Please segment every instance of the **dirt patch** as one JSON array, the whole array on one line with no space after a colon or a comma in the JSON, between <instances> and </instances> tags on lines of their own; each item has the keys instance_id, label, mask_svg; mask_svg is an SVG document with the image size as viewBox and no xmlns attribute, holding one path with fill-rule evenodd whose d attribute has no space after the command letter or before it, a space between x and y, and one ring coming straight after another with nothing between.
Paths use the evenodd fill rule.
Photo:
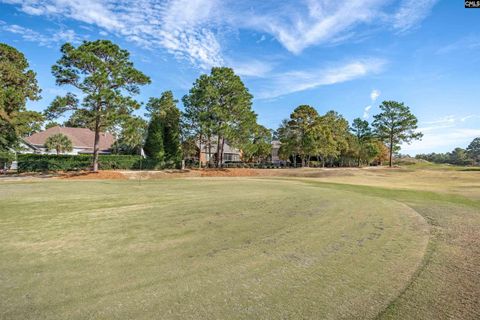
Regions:
<instances>
[{"instance_id":1,"label":"dirt patch","mask_svg":"<svg viewBox=\"0 0 480 320\"><path fill-rule=\"evenodd\" d=\"M257 169L239 168L231 168L227 169L210 169L198 170L201 174L202 177L230 177L251 176L256 176L260 175L262 170Z\"/></svg>"},{"instance_id":2,"label":"dirt patch","mask_svg":"<svg viewBox=\"0 0 480 320\"><path fill-rule=\"evenodd\" d=\"M90 172L60 173L60 178L73 179L157 179L176 178L199 177L245 177L268 176L291 177L306 177L315 178L335 176L351 176L356 169L323 169L319 168L287 169L264 169L242 168L209 168L207 169L168 170L150 171L100 171L96 173Z\"/></svg>"},{"instance_id":3,"label":"dirt patch","mask_svg":"<svg viewBox=\"0 0 480 320\"><path fill-rule=\"evenodd\" d=\"M83 171L81 172L71 172L61 173L59 177L59 178L64 179L88 180L104 179L113 180L127 179L127 177L122 173L118 171L101 171L95 172Z\"/></svg>"}]
</instances>

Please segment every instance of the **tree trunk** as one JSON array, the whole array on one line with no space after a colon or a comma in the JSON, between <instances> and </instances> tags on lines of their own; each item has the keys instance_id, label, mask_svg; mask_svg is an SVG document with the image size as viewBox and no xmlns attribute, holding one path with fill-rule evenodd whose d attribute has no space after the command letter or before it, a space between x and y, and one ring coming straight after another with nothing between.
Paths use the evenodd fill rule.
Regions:
<instances>
[{"instance_id":1,"label":"tree trunk","mask_svg":"<svg viewBox=\"0 0 480 320\"><path fill-rule=\"evenodd\" d=\"M99 118L97 115L95 123L95 138L94 142L93 159L93 163L92 168L93 166L93 171L96 172L98 171L98 166L99 146L100 133L99 122Z\"/></svg>"},{"instance_id":2,"label":"tree trunk","mask_svg":"<svg viewBox=\"0 0 480 320\"><path fill-rule=\"evenodd\" d=\"M217 155L215 161L216 159L216 167L219 168L220 166L220 142L221 140L219 135L217 138L217 150L216 148L217 152L216 153Z\"/></svg>"},{"instance_id":3,"label":"tree trunk","mask_svg":"<svg viewBox=\"0 0 480 320\"><path fill-rule=\"evenodd\" d=\"M225 141L224 137L222 137L221 150L220 155L221 153L220 160L221 167L223 167L223 161L224 147Z\"/></svg>"},{"instance_id":4,"label":"tree trunk","mask_svg":"<svg viewBox=\"0 0 480 320\"><path fill-rule=\"evenodd\" d=\"M393 147L393 136L390 137L389 155L389 166L391 169L392 165L392 161Z\"/></svg>"},{"instance_id":5,"label":"tree trunk","mask_svg":"<svg viewBox=\"0 0 480 320\"><path fill-rule=\"evenodd\" d=\"M198 167L200 170L202 166L201 158L202 148L202 136L200 133L199 138L199 154L198 158L199 162Z\"/></svg>"},{"instance_id":6,"label":"tree trunk","mask_svg":"<svg viewBox=\"0 0 480 320\"><path fill-rule=\"evenodd\" d=\"M211 157L211 137L210 135L207 137L208 141L208 158L207 162L209 168L210 167Z\"/></svg>"}]
</instances>

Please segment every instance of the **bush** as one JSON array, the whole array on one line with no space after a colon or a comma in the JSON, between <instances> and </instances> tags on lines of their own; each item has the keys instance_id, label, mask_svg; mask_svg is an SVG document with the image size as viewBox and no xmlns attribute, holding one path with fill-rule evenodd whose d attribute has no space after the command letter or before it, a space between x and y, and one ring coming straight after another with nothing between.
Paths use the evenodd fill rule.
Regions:
<instances>
[{"instance_id":1,"label":"bush","mask_svg":"<svg viewBox=\"0 0 480 320\"><path fill-rule=\"evenodd\" d=\"M6 166L7 170L8 168L15 159L15 154L11 153L12 152L0 150L0 170L3 170Z\"/></svg>"},{"instance_id":2,"label":"bush","mask_svg":"<svg viewBox=\"0 0 480 320\"><path fill-rule=\"evenodd\" d=\"M31 154L22 154L18 156L18 172L61 171L70 171L87 170L91 168L92 159L92 155L53 155ZM161 162L151 159L143 159L137 155L99 155L99 169L104 170L111 170L122 169L126 170L143 169L150 169L179 168L182 164L170 162L168 163Z\"/></svg>"}]
</instances>

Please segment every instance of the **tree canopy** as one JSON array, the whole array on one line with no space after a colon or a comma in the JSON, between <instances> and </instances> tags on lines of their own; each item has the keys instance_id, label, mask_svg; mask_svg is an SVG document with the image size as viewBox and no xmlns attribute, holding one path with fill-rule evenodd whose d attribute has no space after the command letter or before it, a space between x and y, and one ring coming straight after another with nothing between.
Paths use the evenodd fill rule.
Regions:
<instances>
[{"instance_id":1,"label":"tree canopy","mask_svg":"<svg viewBox=\"0 0 480 320\"><path fill-rule=\"evenodd\" d=\"M180 121L181 111L176 107L177 100L175 100L171 91L162 92L161 98L150 98L146 106L150 120L148 127L145 145L145 151L147 155L157 160L175 163L181 160L181 142Z\"/></svg>"},{"instance_id":2,"label":"tree canopy","mask_svg":"<svg viewBox=\"0 0 480 320\"><path fill-rule=\"evenodd\" d=\"M137 116L133 116L129 115L124 117L120 122L120 126L118 137L114 145L113 150L115 153L122 154L140 154L140 151L144 144L146 134L147 126L147 122L142 118Z\"/></svg>"},{"instance_id":3,"label":"tree canopy","mask_svg":"<svg viewBox=\"0 0 480 320\"><path fill-rule=\"evenodd\" d=\"M474 139L473 140L468 146L466 150L469 157L475 162L479 162L480 160L480 137L478 137Z\"/></svg>"},{"instance_id":4,"label":"tree canopy","mask_svg":"<svg viewBox=\"0 0 480 320\"><path fill-rule=\"evenodd\" d=\"M121 116L128 115L134 110L139 108L140 104L131 97L139 92L139 86L150 83L150 79L134 67L130 59L128 51L122 49L117 45L107 40L98 40L96 41L87 41L76 47L69 43L64 44L61 48L62 56L52 68L52 73L56 79L56 83L61 86L66 85L71 86L82 93L82 100L80 104L77 97L74 93L69 93L65 96L56 98L46 112L47 118L55 118L68 111L79 112L85 122L93 126L95 134L95 139L92 143L94 147L93 162L93 171L98 171L98 157L100 132L113 127Z\"/></svg>"},{"instance_id":5,"label":"tree canopy","mask_svg":"<svg viewBox=\"0 0 480 320\"><path fill-rule=\"evenodd\" d=\"M384 101L379 107L382 112L374 116L374 120L372 125L375 129L375 133L379 139L380 139L389 145L389 166L392 167L392 158L393 152L398 150L402 142L409 143L414 140L421 139L423 135L421 132L416 131L418 120L411 112L408 106L395 101Z\"/></svg>"},{"instance_id":6,"label":"tree canopy","mask_svg":"<svg viewBox=\"0 0 480 320\"><path fill-rule=\"evenodd\" d=\"M28 100L33 101L39 100L41 90L38 86L35 72L29 69L29 63L23 54L16 49L4 43L0 43L0 150L5 150L13 147L17 145L20 138L39 130L44 119L40 113L26 110L26 104Z\"/></svg>"},{"instance_id":7,"label":"tree canopy","mask_svg":"<svg viewBox=\"0 0 480 320\"><path fill-rule=\"evenodd\" d=\"M207 146L209 162L212 160L212 144L216 143L215 165L220 167L223 162L223 151L226 140L231 146L238 147L248 139L250 129L253 128L256 122L256 115L251 108L252 104L252 96L239 77L234 72L231 68L221 67L213 67L211 71L210 75L201 75L194 83L188 94L182 98L185 108L184 116L187 130L199 140L201 150L203 145Z\"/></svg>"},{"instance_id":8,"label":"tree canopy","mask_svg":"<svg viewBox=\"0 0 480 320\"><path fill-rule=\"evenodd\" d=\"M57 155L61 153L73 151L73 146L72 142L66 135L59 133L51 136L47 138L45 142L45 146L47 150L55 150L57 154Z\"/></svg>"},{"instance_id":9,"label":"tree canopy","mask_svg":"<svg viewBox=\"0 0 480 320\"><path fill-rule=\"evenodd\" d=\"M132 113L142 105L134 99L141 86L150 83L149 77L136 69L130 59L129 52L108 40L84 41L78 47L66 42L61 48L61 57L52 67L52 73L58 86L68 86L71 90L63 96L57 96L43 114L25 109L27 100L38 100L40 91L33 72L23 54L8 45L0 44L0 151L10 148L22 137L40 130L46 117L49 121L64 115L68 116L62 126L88 128L94 131L92 168L97 171L100 133L105 130L113 133L117 140L113 147L115 153L137 154L143 145L147 155L164 163L169 162L176 163L184 157L192 158L205 152L209 165L222 166L225 145L240 149L243 161L256 162L268 161L272 151L273 135L271 130L257 123L257 116L252 109L252 96L240 77L229 67L213 67L209 74L202 74L196 79L188 93L182 99L184 110L183 114L177 107L178 102L171 91L164 91L160 97L149 98L146 108L148 121ZM290 160L296 165L298 160L302 166L319 165L338 166L380 163L384 160L387 149L390 166L393 152L398 151L402 143L409 143L423 136L417 129L417 119L405 104L394 101L384 101L379 107L381 112L375 116L371 128L369 122L358 118L353 120L351 127L346 119L334 110L321 114L312 106L302 105L295 108L288 119L283 120L275 135L280 142L279 155L281 159ZM470 160L478 163L480 156L480 140L474 140L466 150L459 148L451 152L449 157L459 162ZM49 122L45 128L53 127L58 122Z\"/></svg>"}]
</instances>

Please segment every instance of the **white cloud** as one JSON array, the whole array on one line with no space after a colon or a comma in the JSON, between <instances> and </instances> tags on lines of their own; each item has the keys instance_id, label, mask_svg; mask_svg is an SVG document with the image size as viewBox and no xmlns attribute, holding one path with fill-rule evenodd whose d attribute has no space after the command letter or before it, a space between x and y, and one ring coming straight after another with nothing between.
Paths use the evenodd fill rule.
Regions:
<instances>
[{"instance_id":1,"label":"white cloud","mask_svg":"<svg viewBox=\"0 0 480 320\"><path fill-rule=\"evenodd\" d=\"M18 4L23 12L34 15L58 16L72 19L97 26L109 32L125 38L143 47L153 49L161 46L180 59L186 59L200 68L205 69L224 63L221 51L221 47L213 30L212 21L215 21L215 9L220 8L219 2L215 0L172 0L161 3L151 0L128 0L118 1L108 0L104 1L100 0L0 0L7 3Z\"/></svg>"},{"instance_id":2,"label":"white cloud","mask_svg":"<svg viewBox=\"0 0 480 320\"><path fill-rule=\"evenodd\" d=\"M372 107L370 104L368 107L367 105L364 109L363 117L364 119L368 119L369 118L369 114L370 110Z\"/></svg>"},{"instance_id":3,"label":"white cloud","mask_svg":"<svg viewBox=\"0 0 480 320\"><path fill-rule=\"evenodd\" d=\"M262 99L268 99L277 97L322 86L349 81L374 73L380 72L385 64L385 60L375 59L360 60L348 62L344 65L310 70L306 71L293 71L277 74L273 74L269 76L269 82L257 96Z\"/></svg>"},{"instance_id":4,"label":"white cloud","mask_svg":"<svg viewBox=\"0 0 480 320\"><path fill-rule=\"evenodd\" d=\"M380 91L376 89L373 89L370 94L370 99L372 104L377 100L380 95ZM370 111L373 105L369 105L365 107L363 113L363 117L364 119L368 119L370 115Z\"/></svg>"},{"instance_id":5,"label":"white cloud","mask_svg":"<svg viewBox=\"0 0 480 320\"><path fill-rule=\"evenodd\" d=\"M231 60L226 63L231 66L235 71L235 73L241 76L258 77L263 77L267 76L272 71L273 67L272 63L266 61L262 61L254 59L246 61L241 61Z\"/></svg>"},{"instance_id":6,"label":"white cloud","mask_svg":"<svg viewBox=\"0 0 480 320\"><path fill-rule=\"evenodd\" d=\"M239 16L240 21L238 23L273 35L288 51L298 54L308 47L314 45L327 43L331 41L335 41L345 33L350 34L351 29L361 24L367 24L373 21L380 13L381 7L386 3L382 0L351 0L347 2L339 1L315 0L306 0L303 5L297 1L288 2L282 4L278 3L275 9L270 8L266 10L261 6L253 8L249 7L249 15Z\"/></svg>"},{"instance_id":7,"label":"white cloud","mask_svg":"<svg viewBox=\"0 0 480 320\"><path fill-rule=\"evenodd\" d=\"M27 28L14 24L9 25L2 22L0 30L15 34L20 35L22 39L26 41L35 42L41 46L49 46L60 43L65 42L71 42L75 43L79 42L79 39L75 32L71 29L54 31L48 34L43 34L35 31L31 29Z\"/></svg>"},{"instance_id":8,"label":"white cloud","mask_svg":"<svg viewBox=\"0 0 480 320\"><path fill-rule=\"evenodd\" d=\"M396 12L393 17L393 27L401 32L404 32L412 28L417 26L425 17L429 15L433 7L438 0L403 0L399 8Z\"/></svg>"},{"instance_id":9,"label":"white cloud","mask_svg":"<svg viewBox=\"0 0 480 320\"><path fill-rule=\"evenodd\" d=\"M262 35L259 40L256 41L256 43L260 43L266 40L266 36L264 35Z\"/></svg>"},{"instance_id":10,"label":"white cloud","mask_svg":"<svg viewBox=\"0 0 480 320\"><path fill-rule=\"evenodd\" d=\"M435 52L438 54L449 54L455 51L460 50L478 50L479 47L480 49L480 38L479 36L469 35L470 36L463 37L456 41L440 48Z\"/></svg>"},{"instance_id":11,"label":"white cloud","mask_svg":"<svg viewBox=\"0 0 480 320\"><path fill-rule=\"evenodd\" d=\"M480 136L480 129L462 128L455 128L448 130L443 129L433 132L423 132L424 135L421 141L416 141L409 145L407 144L402 145L401 153L408 153L413 155L419 153L429 153L434 150L438 150L438 152L445 152L453 150L456 147L461 147L465 148L473 139Z\"/></svg>"},{"instance_id":12,"label":"white cloud","mask_svg":"<svg viewBox=\"0 0 480 320\"><path fill-rule=\"evenodd\" d=\"M402 145L402 153L408 153L412 154L421 153L428 153L434 150L441 152L451 151L456 147L466 147L471 140L480 136L480 129L477 129L480 123L478 123L478 119L480 119L480 115L472 114L464 116L456 115L448 115L437 119L421 122L418 131L422 132L424 135L421 141L415 141L410 145L406 144Z\"/></svg>"},{"instance_id":13,"label":"white cloud","mask_svg":"<svg viewBox=\"0 0 480 320\"><path fill-rule=\"evenodd\" d=\"M464 122L471 119L480 119L480 115L472 114L473 115L468 115L461 118L460 119L461 122Z\"/></svg>"},{"instance_id":14,"label":"white cloud","mask_svg":"<svg viewBox=\"0 0 480 320\"><path fill-rule=\"evenodd\" d=\"M374 102L377 100L380 95L380 91L375 89L371 91L370 96L371 101Z\"/></svg>"},{"instance_id":15,"label":"white cloud","mask_svg":"<svg viewBox=\"0 0 480 320\"><path fill-rule=\"evenodd\" d=\"M94 25L112 34L123 37L143 47L153 49L162 47L180 59L186 59L196 66L205 69L226 63L222 45L226 42L223 37L228 39L229 32L245 29L263 32L260 42L266 39L265 34L270 34L290 52L296 54L313 45L335 43L355 37L357 28L389 23L393 20L393 28L404 31L416 25L427 16L435 0L404 0L399 7L394 2L395 13L385 13L391 2L382 0L354 0L344 1L314 0L274 2L262 2L255 0L236 1L228 0L166 0L162 2L153 0L0 0L2 2L16 5L24 12L31 15L44 15L49 17L73 19L90 25Z\"/></svg>"}]
</instances>

